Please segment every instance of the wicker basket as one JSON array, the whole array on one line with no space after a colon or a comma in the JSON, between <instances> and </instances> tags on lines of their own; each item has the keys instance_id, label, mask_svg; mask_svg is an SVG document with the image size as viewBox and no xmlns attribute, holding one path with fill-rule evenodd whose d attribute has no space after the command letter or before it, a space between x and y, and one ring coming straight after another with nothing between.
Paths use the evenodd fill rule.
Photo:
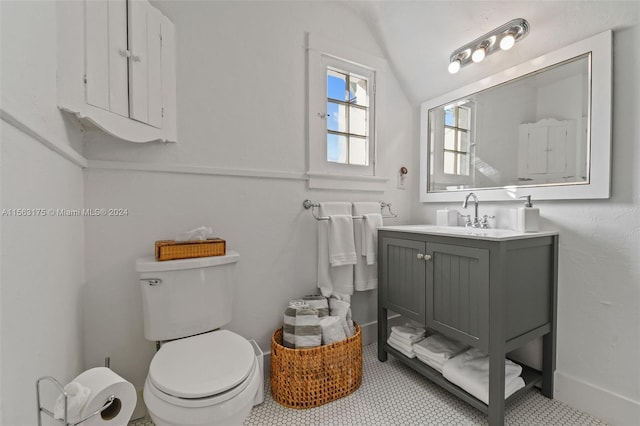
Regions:
<instances>
[{"instance_id":1,"label":"wicker basket","mask_svg":"<svg viewBox=\"0 0 640 426\"><path fill-rule=\"evenodd\" d=\"M219 238L213 238L205 240L185 241L177 242L173 240L163 240L155 242L155 254L156 260L160 261L191 258L215 256L225 255L226 251L226 241Z\"/></svg>"},{"instance_id":2,"label":"wicker basket","mask_svg":"<svg viewBox=\"0 0 640 426\"><path fill-rule=\"evenodd\" d=\"M315 407L325 404L350 394L359 388L362 382L362 341L360 327L355 323L356 332L353 336L343 341L308 349L292 349L282 346L282 329L278 329L273 335L271 345L271 375L270 380L272 398L279 403L290 408L303 409Z\"/></svg>"}]
</instances>

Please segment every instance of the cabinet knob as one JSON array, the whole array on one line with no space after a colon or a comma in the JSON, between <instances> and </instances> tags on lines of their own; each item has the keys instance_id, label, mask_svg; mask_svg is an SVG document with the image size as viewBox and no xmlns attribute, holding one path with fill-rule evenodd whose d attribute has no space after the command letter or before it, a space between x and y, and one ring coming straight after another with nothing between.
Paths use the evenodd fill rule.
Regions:
<instances>
[{"instance_id":1,"label":"cabinet knob","mask_svg":"<svg viewBox=\"0 0 640 426\"><path fill-rule=\"evenodd\" d=\"M141 57L137 55L132 55L131 58L132 61L135 62L141 62Z\"/></svg>"},{"instance_id":2,"label":"cabinet knob","mask_svg":"<svg viewBox=\"0 0 640 426\"><path fill-rule=\"evenodd\" d=\"M431 255L427 254L419 253L417 255L417 259L426 261L431 260Z\"/></svg>"},{"instance_id":3,"label":"cabinet knob","mask_svg":"<svg viewBox=\"0 0 640 426\"><path fill-rule=\"evenodd\" d=\"M127 58L131 56L131 52L125 49L119 49L119 53L122 57L126 57Z\"/></svg>"}]
</instances>

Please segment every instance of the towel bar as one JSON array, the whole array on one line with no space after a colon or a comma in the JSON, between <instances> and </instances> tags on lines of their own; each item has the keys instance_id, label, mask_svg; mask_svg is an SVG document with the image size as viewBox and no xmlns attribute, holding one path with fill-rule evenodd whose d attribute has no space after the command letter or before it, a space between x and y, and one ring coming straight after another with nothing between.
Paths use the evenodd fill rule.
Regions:
<instances>
[{"instance_id":1,"label":"towel bar","mask_svg":"<svg viewBox=\"0 0 640 426\"><path fill-rule=\"evenodd\" d=\"M306 210L311 209L312 216L317 220L329 220L329 217L319 216L317 215L316 210L320 205L319 203L315 203L307 199L303 201L303 206ZM382 214L382 218L397 218L398 214L393 213L391 209L391 203L387 203L383 201L379 201L380 205L381 213L386 207L388 211L388 214ZM353 219L363 219L363 216L353 216Z\"/></svg>"}]
</instances>

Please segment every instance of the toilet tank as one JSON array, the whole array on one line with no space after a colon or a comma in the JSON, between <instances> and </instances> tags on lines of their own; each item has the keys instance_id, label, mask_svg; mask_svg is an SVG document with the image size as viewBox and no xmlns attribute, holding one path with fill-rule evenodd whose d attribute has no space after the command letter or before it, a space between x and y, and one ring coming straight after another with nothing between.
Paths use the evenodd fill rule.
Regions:
<instances>
[{"instance_id":1,"label":"toilet tank","mask_svg":"<svg viewBox=\"0 0 640 426\"><path fill-rule=\"evenodd\" d=\"M142 292L144 331L146 339L154 341L165 341L194 335L218 328L230 322L232 315L232 306L235 282L235 265L239 259L239 253L227 249L226 255L220 256L164 261L157 261L152 257L139 258L136 262L136 269L139 275L139 284Z\"/></svg>"}]
</instances>

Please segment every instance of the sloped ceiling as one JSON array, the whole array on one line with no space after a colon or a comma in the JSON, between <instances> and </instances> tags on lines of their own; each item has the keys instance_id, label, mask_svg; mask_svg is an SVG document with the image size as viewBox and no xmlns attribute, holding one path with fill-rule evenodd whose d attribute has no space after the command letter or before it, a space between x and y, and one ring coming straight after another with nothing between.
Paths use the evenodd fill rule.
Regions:
<instances>
[{"instance_id":1,"label":"sloped ceiling","mask_svg":"<svg viewBox=\"0 0 640 426\"><path fill-rule=\"evenodd\" d=\"M620 30L638 24L640 20L640 0L629 1L405 1L386 0L355 2L350 5L367 21L378 40L409 99L416 104L544 54L609 29ZM447 68L451 52L514 18L525 18L530 24L530 34L507 52L497 52L487 57L482 63L468 65L454 75L448 73Z\"/></svg>"}]
</instances>

